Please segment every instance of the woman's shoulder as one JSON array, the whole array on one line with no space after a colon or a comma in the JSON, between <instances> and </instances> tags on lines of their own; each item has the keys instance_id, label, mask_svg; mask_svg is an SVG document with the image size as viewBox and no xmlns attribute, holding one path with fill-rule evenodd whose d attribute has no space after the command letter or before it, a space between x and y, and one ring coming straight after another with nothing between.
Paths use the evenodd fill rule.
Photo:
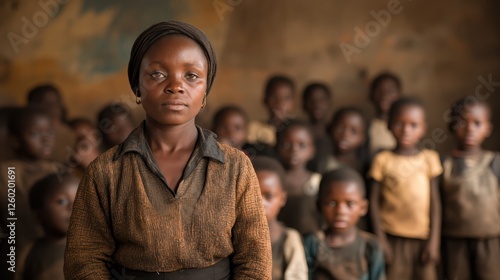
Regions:
<instances>
[{"instance_id":1,"label":"woman's shoulder","mask_svg":"<svg viewBox=\"0 0 500 280\"><path fill-rule=\"evenodd\" d=\"M105 173L116 166L121 164L124 162L117 158L116 156L119 145L118 145L109 149L95 158L89 165L86 170L85 174L89 174L89 173L93 174L98 173Z\"/></svg>"},{"instance_id":2,"label":"woman's shoulder","mask_svg":"<svg viewBox=\"0 0 500 280\"><path fill-rule=\"evenodd\" d=\"M229 145L221 143L218 143L219 148L220 148L224 155L224 159L225 163L234 164L235 162L239 162L246 161L250 162L250 160L248 156L242 151Z\"/></svg>"}]
</instances>

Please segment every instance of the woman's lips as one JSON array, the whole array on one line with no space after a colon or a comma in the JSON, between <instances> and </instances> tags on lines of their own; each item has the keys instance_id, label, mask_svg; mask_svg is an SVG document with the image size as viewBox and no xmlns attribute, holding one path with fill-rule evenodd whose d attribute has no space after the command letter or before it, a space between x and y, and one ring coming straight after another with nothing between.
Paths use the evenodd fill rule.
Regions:
<instances>
[{"instance_id":1,"label":"woman's lips","mask_svg":"<svg viewBox=\"0 0 500 280\"><path fill-rule=\"evenodd\" d=\"M161 104L161 107L169 110L178 111L183 109L188 106L187 105L185 102L178 100L171 100L173 101L168 101Z\"/></svg>"}]
</instances>

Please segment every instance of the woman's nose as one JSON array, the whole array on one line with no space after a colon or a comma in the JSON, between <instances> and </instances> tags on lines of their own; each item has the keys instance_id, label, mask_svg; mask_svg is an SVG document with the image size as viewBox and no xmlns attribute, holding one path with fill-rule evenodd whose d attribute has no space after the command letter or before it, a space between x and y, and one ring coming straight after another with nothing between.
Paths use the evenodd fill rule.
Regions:
<instances>
[{"instance_id":1,"label":"woman's nose","mask_svg":"<svg viewBox=\"0 0 500 280\"><path fill-rule=\"evenodd\" d=\"M170 75L167 79L167 83L164 90L165 93L183 93L184 91L182 80L182 78L177 75Z\"/></svg>"}]
</instances>

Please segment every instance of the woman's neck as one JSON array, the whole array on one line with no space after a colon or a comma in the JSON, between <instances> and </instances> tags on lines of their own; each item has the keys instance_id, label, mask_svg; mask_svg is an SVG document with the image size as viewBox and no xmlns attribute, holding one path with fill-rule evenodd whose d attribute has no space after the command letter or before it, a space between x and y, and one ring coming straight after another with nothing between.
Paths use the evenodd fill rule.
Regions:
<instances>
[{"instance_id":1,"label":"woman's neck","mask_svg":"<svg viewBox=\"0 0 500 280\"><path fill-rule=\"evenodd\" d=\"M146 138L152 150L159 150L171 152L183 149L187 147L193 146L196 142L198 134L194 120L181 125L176 125L174 126L161 124L147 117L146 120L146 126L145 130Z\"/></svg>"}]
</instances>

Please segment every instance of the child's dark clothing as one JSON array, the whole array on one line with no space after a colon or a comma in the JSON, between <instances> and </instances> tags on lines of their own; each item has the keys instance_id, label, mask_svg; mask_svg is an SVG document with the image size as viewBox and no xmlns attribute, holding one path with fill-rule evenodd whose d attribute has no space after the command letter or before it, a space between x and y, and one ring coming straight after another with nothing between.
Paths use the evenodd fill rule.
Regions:
<instances>
[{"instance_id":1,"label":"child's dark clothing","mask_svg":"<svg viewBox=\"0 0 500 280\"><path fill-rule=\"evenodd\" d=\"M432 280L437 280L437 272L436 265L428 263L423 263L421 260L423 251L427 245L427 240L425 240L414 238L410 238L395 236L387 234L387 238L393 254L393 259L391 264L387 270L387 279L402 279L409 280L413 279Z\"/></svg>"},{"instance_id":2,"label":"child's dark clothing","mask_svg":"<svg viewBox=\"0 0 500 280\"><path fill-rule=\"evenodd\" d=\"M370 280L381 280L386 279L385 274L384 261L382 249L375 236L366 232L358 231L354 242L343 247L335 248L329 247L326 242L326 238L323 230L318 232L305 236L304 243L309 270L309 279L315 279Z\"/></svg>"},{"instance_id":3,"label":"child's dark clothing","mask_svg":"<svg viewBox=\"0 0 500 280\"><path fill-rule=\"evenodd\" d=\"M36 240L26 259L23 277L24 280L64 280L63 266L64 264L64 255L66 244L64 243L57 244L46 239L42 238Z\"/></svg>"},{"instance_id":4,"label":"child's dark clothing","mask_svg":"<svg viewBox=\"0 0 500 280\"><path fill-rule=\"evenodd\" d=\"M442 189L443 225L442 231L443 237L442 245L443 251L443 264L445 276L450 279L499 279L500 275L500 186L499 182L500 166L500 155L490 151L484 151L479 157L446 157L443 164L444 170Z\"/></svg>"},{"instance_id":5,"label":"child's dark clothing","mask_svg":"<svg viewBox=\"0 0 500 280\"><path fill-rule=\"evenodd\" d=\"M331 138L325 135L321 137L319 136L315 137L314 144L315 142L316 151L314 157L308 162L307 166L309 170L323 174L327 171L328 166L329 155L332 154L332 143Z\"/></svg>"},{"instance_id":6,"label":"child's dark clothing","mask_svg":"<svg viewBox=\"0 0 500 280\"><path fill-rule=\"evenodd\" d=\"M282 222L287 226L295 229L301 233L302 235L314 232L320 229L322 223L322 219L316 207L316 198L319 188L319 184L321 180L321 174L317 173L312 173L308 181L304 184L301 195L288 195L286 205L281 210L278 216L278 220Z\"/></svg>"}]
</instances>

